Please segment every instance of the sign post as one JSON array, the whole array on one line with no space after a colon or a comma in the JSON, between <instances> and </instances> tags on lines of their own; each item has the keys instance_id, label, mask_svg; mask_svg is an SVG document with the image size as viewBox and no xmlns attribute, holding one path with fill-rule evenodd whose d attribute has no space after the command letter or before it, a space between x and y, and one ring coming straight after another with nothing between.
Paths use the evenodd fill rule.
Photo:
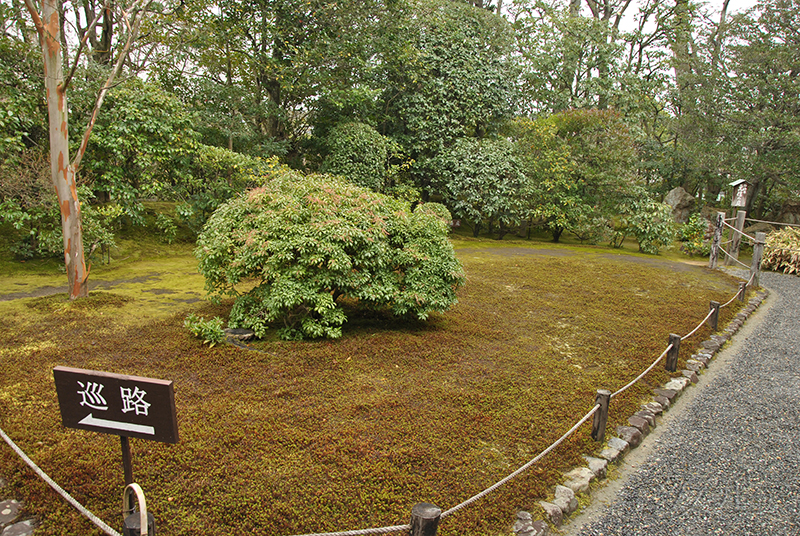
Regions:
<instances>
[{"instance_id":1,"label":"sign post","mask_svg":"<svg viewBox=\"0 0 800 536\"><path fill-rule=\"evenodd\" d=\"M126 485L133 483L129 437L134 437L168 443L178 443L178 436L173 385L172 381L124 375L59 366L54 368L53 372L63 425L67 427L103 433L120 435L122 456Z\"/></svg>"}]
</instances>

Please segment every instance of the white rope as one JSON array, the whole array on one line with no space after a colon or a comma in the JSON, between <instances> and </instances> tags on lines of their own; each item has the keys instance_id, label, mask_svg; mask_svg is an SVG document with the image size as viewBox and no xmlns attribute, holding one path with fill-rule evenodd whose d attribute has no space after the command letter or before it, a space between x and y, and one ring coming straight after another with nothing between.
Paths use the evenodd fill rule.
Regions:
<instances>
[{"instance_id":1,"label":"white rope","mask_svg":"<svg viewBox=\"0 0 800 536\"><path fill-rule=\"evenodd\" d=\"M411 524L407 524L405 525L391 526L380 528L356 530L341 532L317 533L306 534L297 536L359 536L383 534L401 532L406 532L411 530Z\"/></svg>"},{"instance_id":2,"label":"white rope","mask_svg":"<svg viewBox=\"0 0 800 536\"><path fill-rule=\"evenodd\" d=\"M610 396L611 399L621 394L640 380L656 366L673 347L673 344L669 344L662 354L642 373L640 375Z\"/></svg>"},{"instance_id":3,"label":"white rope","mask_svg":"<svg viewBox=\"0 0 800 536\"><path fill-rule=\"evenodd\" d=\"M681 342L689 338L697 332L705 323L712 315L714 313L714 309L711 309L705 318L699 323L695 329L685 336L681 338Z\"/></svg>"},{"instance_id":4,"label":"white rope","mask_svg":"<svg viewBox=\"0 0 800 536\"><path fill-rule=\"evenodd\" d=\"M597 403L590 411L567 432L564 435L534 458L506 477L482 492L477 494L458 505L448 510L441 514L442 519L469 505L482 498L528 469L531 466L540 460L547 454L559 445L573 433L593 415L601 407Z\"/></svg>"},{"instance_id":5,"label":"white rope","mask_svg":"<svg viewBox=\"0 0 800 536\"><path fill-rule=\"evenodd\" d=\"M32 470L83 515L109 536L121 536L120 533L110 527L82 505L65 491L33 462L5 433L1 428L0 435L13 450L30 466Z\"/></svg>"},{"instance_id":6,"label":"white rope","mask_svg":"<svg viewBox=\"0 0 800 536\"><path fill-rule=\"evenodd\" d=\"M800 227L800 225L795 224L791 224L778 222L774 222L754 219L750 218L746 218L747 220L748 221L760 223L765 223L773 225L783 226L794 227Z\"/></svg>"}]
</instances>

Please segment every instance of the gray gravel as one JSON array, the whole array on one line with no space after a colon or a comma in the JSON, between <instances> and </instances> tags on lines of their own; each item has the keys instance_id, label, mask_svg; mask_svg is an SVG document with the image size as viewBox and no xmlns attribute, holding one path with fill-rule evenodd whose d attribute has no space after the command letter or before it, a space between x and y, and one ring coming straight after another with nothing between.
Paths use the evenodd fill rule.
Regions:
<instances>
[{"instance_id":1,"label":"gray gravel","mask_svg":"<svg viewBox=\"0 0 800 536\"><path fill-rule=\"evenodd\" d=\"M686 408L663 431L648 457L623 485L615 499L578 533L582 536L687 535L800 535L800 277L763 273L760 283L771 291L763 318L748 320L757 323L744 340L735 342L731 355L710 367L705 385L687 404Z\"/></svg>"}]
</instances>

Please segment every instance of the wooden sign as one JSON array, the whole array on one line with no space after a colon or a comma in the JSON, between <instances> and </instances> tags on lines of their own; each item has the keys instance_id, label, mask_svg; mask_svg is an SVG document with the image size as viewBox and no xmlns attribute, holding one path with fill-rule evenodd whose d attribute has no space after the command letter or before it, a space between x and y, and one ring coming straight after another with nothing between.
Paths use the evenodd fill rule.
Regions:
<instances>
[{"instance_id":1,"label":"wooden sign","mask_svg":"<svg viewBox=\"0 0 800 536\"><path fill-rule=\"evenodd\" d=\"M65 367L55 367L53 372L63 425L67 427L128 437L134 437L168 443L178 443L178 437L173 382L169 381Z\"/></svg>"}]
</instances>

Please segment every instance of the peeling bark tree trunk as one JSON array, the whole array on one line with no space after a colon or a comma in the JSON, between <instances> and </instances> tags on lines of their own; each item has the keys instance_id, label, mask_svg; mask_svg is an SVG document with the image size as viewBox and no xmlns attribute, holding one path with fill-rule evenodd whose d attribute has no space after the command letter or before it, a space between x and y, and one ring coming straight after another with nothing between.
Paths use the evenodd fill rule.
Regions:
<instances>
[{"instance_id":1,"label":"peeling bark tree trunk","mask_svg":"<svg viewBox=\"0 0 800 536\"><path fill-rule=\"evenodd\" d=\"M58 0L44 0L41 20L31 3L26 0L26 5L31 13L38 31L43 54L49 122L51 177L58 199L62 223L65 263L69 284L69 295L71 299L88 296L88 272L85 261L82 236L80 202L77 194L75 169L70 162L69 153L67 97L64 83L62 66L61 25L59 19Z\"/></svg>"}]
</instances>

